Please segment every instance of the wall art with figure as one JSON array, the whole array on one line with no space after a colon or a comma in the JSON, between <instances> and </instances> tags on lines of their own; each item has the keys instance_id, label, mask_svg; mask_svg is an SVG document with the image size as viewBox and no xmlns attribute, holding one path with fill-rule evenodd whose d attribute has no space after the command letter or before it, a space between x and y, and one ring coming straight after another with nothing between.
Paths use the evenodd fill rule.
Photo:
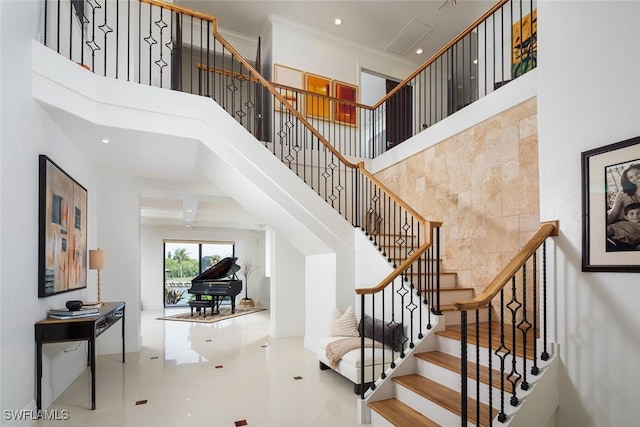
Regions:
<instances>
[{"instance_id":1,"label":"wall art with figure","mask_svg":"<svg viewBox=\"0 0 640 427\"><path fill-rule=\"evenodd\" d=\"M583 271L619 271L623 272L640 271L640 137L630 139L582 153L583 205Z\"/></svg>"}]
</instances>

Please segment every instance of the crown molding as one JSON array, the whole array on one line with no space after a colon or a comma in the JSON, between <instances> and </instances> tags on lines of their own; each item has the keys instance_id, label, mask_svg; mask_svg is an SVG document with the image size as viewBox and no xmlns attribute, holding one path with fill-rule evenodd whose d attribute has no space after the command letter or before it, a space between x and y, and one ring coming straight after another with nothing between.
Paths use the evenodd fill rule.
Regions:
<instances>
[{"instance_id":1,"label":"crown molding","mask_svg":"<svg viewBox=\"0 0 640 427\"><path fill-rule=\"evenodd\" d=\"M355 43L345 41L345 40L300 24L299 23L274 14L269 14L267 17L273 29L274 24L282 26L294 31L311 36L322 39L328 42L352 49L356 49L362 51L406 65L414 69L418 68L419 65L396 55Z\"/></svg>"}]
</instances>

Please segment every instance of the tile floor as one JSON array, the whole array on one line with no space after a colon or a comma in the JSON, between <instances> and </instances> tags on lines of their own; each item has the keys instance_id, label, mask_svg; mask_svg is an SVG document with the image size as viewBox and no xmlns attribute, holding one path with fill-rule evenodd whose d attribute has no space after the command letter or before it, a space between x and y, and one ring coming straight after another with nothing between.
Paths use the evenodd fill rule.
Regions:
<instances>
[{"instance_id":1,"label":"tile floor","mask_svg":"<svg viewBox=\"0 0 640 427\"><path fill-rule=\"evenodd\" d=\"M182 427L186 426L213 427L231 427L245 425L251 427L298 427L302 426L327 427L358 426L356 408L357 400L352 383L332 371L320 371L314 353L304 348L303 337L273 339L268 333L269 311L264 311L210 324L157 320L161 315L176 314L176 310L142 311L143 346L140 352L126 354L126 364L121 364L120 354L99 356L97 360L97 376L96 411L90 411L89 375L86 369L48 409L69 410L69 419L65 421L37 421L32 426L99 427Z\"/></svg>"}]
</instances>

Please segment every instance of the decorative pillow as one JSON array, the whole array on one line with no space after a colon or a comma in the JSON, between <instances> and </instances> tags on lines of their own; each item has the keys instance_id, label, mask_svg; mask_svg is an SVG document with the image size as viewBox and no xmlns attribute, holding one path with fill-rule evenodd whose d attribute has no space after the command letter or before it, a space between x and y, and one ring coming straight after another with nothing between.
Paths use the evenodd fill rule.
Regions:
<instances>
[{"instance_id":1,"label":"decorative pillow","mask_svg":"<svg viewBox=\"0 0 640 427\"><path fill-rule=\"evenodd\" d=\"M396 323L391 325L385 323L379 319L375 319L368 315L365 315L363 322L364 330L364 336L375 340L396 351L401 351L403 340L402 329L399 324Z\"/></svg>"},{"instance_id":2,"label":"decorative pillow","mask_svg":"<svg viewBox=\"0 0 640 427\"><path fill-rule=\"evenodd\" d=\"M330 325L329 335L333 336L356 337L360 336L358 328L358 324L353 307L349 305L343 314L338 308L334 308Z\"/></svg>"}]
</instances>

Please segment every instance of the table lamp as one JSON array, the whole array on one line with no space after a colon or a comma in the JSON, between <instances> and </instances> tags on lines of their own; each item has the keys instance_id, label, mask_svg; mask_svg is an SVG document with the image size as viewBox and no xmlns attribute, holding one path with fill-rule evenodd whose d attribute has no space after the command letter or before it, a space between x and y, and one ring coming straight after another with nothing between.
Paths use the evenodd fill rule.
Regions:
<instances>
[{"instance_id":1,"label":"table lamp","mask_svg":"<svg viewBox=\"0 0 640 427\"><path fill-rule=\"evenodd\" d=\"M89 251L89 269L97 270L97 298L100 305L102 304L100 286L100 270L106 268L107 258L107 252L99 248L97 249Z\"/></svg>"}]
</instances>

